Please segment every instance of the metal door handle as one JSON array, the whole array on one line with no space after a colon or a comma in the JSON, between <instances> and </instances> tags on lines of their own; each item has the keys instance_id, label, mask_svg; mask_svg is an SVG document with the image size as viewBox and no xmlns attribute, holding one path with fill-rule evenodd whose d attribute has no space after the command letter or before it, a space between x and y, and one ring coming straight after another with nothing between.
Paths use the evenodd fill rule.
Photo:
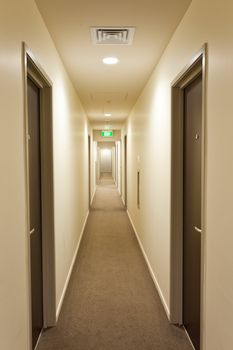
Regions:
<instances>
[{"instance_id":1,"label":"metal door handle","mask_svg":"<svg viewBox=\"0 0 233 350\"><path fill-rule=\"evenodd\" d=\"M202 230L199 228L195 226L194 227L195 231L200 232L198 233L202 233Z\"/></svg>"},{"instance_id":2,"label":"metal door handle","mask_svg":"<svg viewBox=\"0 0 233 350\"><path fill-rule=\"evenodd\" d=\"M35 228L31 229L29 233L30 233L30 235L34 233L35 232Z\"/></svg>"}]
</instances>

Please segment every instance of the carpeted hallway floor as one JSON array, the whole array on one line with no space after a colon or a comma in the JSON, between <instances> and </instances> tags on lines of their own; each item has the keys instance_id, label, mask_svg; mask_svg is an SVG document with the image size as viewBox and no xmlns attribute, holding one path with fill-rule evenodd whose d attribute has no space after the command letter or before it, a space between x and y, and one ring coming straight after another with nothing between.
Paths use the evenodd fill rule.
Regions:
<instances>
[{"instance_id":1,"label":"carpeted hallway floor","mask_svg":"<svg viewBox=\"0 0 233 350\"><path fill-rule=\"evenodd\" d=\"M120 197L111 178L105 176L98 187L89 216L80 248L57 326L44 331L37 350L188 350L192 349L182 329L169 324L158 295L145 263Z\"/></svg>"}]
</instances>

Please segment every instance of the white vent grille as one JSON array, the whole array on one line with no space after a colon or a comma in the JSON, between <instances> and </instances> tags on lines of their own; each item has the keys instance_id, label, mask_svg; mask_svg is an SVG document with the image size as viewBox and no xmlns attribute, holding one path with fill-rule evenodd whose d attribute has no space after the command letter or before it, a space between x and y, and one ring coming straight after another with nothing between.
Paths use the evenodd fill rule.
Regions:
<instances>
[{"instance_id":1,"label":"white vent grille","mask_svg":"<svg viewBox=\"0 0 233 350\"><path fill-rule=\"evenodd\" d=\"M91 27L90 30L93 44L98 45L131 45L132 43L135 31L135 27Z\"/></svg>"}]
</instances>

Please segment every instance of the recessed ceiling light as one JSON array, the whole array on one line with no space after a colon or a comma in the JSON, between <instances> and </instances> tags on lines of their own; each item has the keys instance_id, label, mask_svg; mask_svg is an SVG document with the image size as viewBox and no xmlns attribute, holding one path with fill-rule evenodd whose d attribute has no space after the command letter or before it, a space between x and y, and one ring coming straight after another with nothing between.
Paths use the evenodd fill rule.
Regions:
<instances>
[{"instance_id":1,"label":"recessed ceiling light","mask_svg":"<svg viewBox=\"0 0 233 350\"><path fill-rule=\"evenodd\" d=\"M113 65L118 63L119 62L118 58L114 57L105 57L104 59L103 57L103 62L104 64Z\"/></svg>"},{"instance_id":2,"label":"recessed ceiling light","mask_svg":"<svg viewBox=\"0 0 233 350\"><path fill-rule=\"evenodd\" d=\"M105 113L104 115L107 117L111 117L113 115L110 113Z\"/></svg>"}]
</instances>

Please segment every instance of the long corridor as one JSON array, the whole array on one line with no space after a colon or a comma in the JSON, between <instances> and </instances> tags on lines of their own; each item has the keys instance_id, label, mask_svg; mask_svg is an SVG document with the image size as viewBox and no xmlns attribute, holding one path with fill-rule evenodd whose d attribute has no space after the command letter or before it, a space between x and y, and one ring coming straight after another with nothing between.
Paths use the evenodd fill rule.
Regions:
<instances>
[{"instance_id":1,"label":"long corridor","mask_svg":"<svg viewBox=\"0 0 233 350\"><path fill-rule=\"evenodd\" d=\"M58 323L56 327L44 331L39 344L38 350L156 350L192 350L183 329L169 324L155 287L149 273L121 199L111 177L105 175L101 180L96 192L81 244L63 305Z\"/></svg>"}]
</instances>

